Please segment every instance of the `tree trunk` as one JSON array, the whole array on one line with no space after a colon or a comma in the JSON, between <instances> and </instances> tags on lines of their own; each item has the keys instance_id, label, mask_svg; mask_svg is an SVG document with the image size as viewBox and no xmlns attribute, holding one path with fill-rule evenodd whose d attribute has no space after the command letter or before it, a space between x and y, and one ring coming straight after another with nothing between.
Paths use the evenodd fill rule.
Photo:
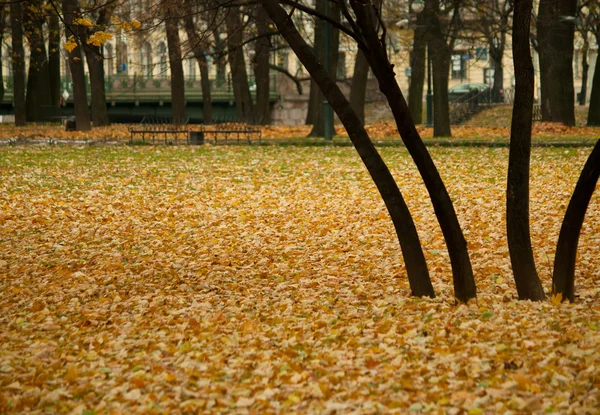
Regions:
<instances>
[{"instance_id":1,"label":"tree trunk","mask_svg":"<svg viewBox=\"0 0 600 415\"><path fill-rule=\"evenodd\" d=\"M537 25L540 67L542 120L546 121L559 122L569 126L575 125L573 72L572 68L574 44L574 23L563 18L567 16L576 16L577 0L540 0Z\"/></svg>"},{"instance_id":2,"label":"tree trunk","mask_svg":"<svg viewBox=\"0 0 600 415\"><path fill-rule=\"evenodd\" d=\"M579 105L583 106L586 104L587 94L587 87L589 67L588 58L589 43L587 39L588 38L584 38L584 44L582 50L582 81L581 88L579 96Z\"/></svg>"},{"instance_id":3,"label":"tree trunk","mask_svg":"<svg viewBox=\"0 0 600 415\"><path fill-rule=\"evenodd\" d=\"M566 211L560 231L555 258L552 289L553 296L560 293L563 299L567 299L572 302L574 301L574 279L578 242L582 226L588 206L600 175L600 140L598 140L581 173Z\"/></svg>"},{"instance_id":4,"label":"tree trunk","mask_svg":"<svg viewBox=\"0 0 600 415\"><path fill-rule=\"evenodd\" d=\"M339 50L339 30L332 26L329 30L329 73L332 79L336 80ZM325 98L321 90L317 89L317 99L315 103L316 107L316 117L313 123L313 127L309 135L313 137L325 137L325 128L324 105ZM340 9L335 2L329 0L317 1L317 10L325 15L325 3L329 1L329 12L328 16L339 23L341 14ZM320 61L324 63L326 61L325 50L325 34L327 29L325 21L320 21L316 24L322 25L322 39L321 43L315 43L314 46L318 52L316 53ZM315 35L315 42L318 40Z\"/></svg>"},{"instance_id":5,"label":"tree trunk","mask_svg":"<svg viewBox=\"0 0 600 415\"><path fill-rule=\"evenodd\" d=\"M61 84L60 66L61 54L60 37L61 37L59 16L52 10L49 17L48 32L49 41L48 42L48 51L50 86L51 100L51 105L55 106L59 106L61 102Z\"/></svg>"},{"instance_id":6,"label":"tree trunk","mask_svg":"<svg viewBox=\"0 0 600 415\"><path fill-rule=\"evenodd\" d=\"M358 49L356 56L352 81L350 95L350 103L354 111L364 125L365 121L365 109L366 93L369 70L369 65L362 51Z\"/></svg>"},{"instance_id":7,"label":"tree trunk","mask_svg":"<svg viewBox=\"0 0 600 415\"><path fill-rule=\"evenodd\" d=\"M596 61L592 83L589 107L588 112L587 126L600 126L600 54L597 54ZM600 44L600 33L596 35L596 40L597 44Z\"/></svg>"},{"instance_id":8,"label":"tree trunk","mask_svg":"<svg viewBox=\"0 0 600 415\"><path fill-rule=\"evenodd\" d=\"M504 55L504 45L494 48L490 48L490 57L494 70L494 81L493 86L491 92L491 98L493 102L498 102L500 96L500 91L503 90L503 81L504 77L503 70L502 59Z\"/></svg>"},{"instance_id":9,"label":"tree trunk","mask_svg":"<svg viewBox=\"0 0 600 415\"><path fill-rule=\"evenodd\" d=\"M310 85L308 107L306 121L306 125L314 125L318 123L319 111L322 117L323 100L323 96L316 82L311 77ZM323 49L322 45L324 44L324 29L325 25L323 21L317 19L314 24L314 41L313 45L315 53L320 61L323 62ZM318 1L315 6L320 13L324 13L324 1Z\"/></svg>"},{"instance_id":10,"label":"tree trunk","mask_svg":"<svg viewBox=\"0 0 600 415\"><path fill-rule=\"evenodd\" d=\"M415 124L423 124L423 92L425 79L427 36L426 17L424 13L418 13L416 23L416 28L414 32L413 47L410 57L410 63L411 73L408 98L408 105L411 116Z\"/></svg>"},{"instance_id":11,"label":"tree trunk","mask_svg":"<svg viewBox=\"0 0 600 415\"><path fill-rule=\"evenodd\" d=\"M434 118L433 123L434 128L433 137L450 137L451 133L448 91L449 79L449 74L451 59L451 50L448 46L441 28L441 24L437 14L439 10L439 0L427 2L425 11L429 28L428 33L428 42L432 65L433 73L433 104Z\"/></svg>"},{"instance_id":12,"label":"tree trunk","mask_svg":"<svg viewBox=\"0 0 600 415\"><path fill-rule=\"evenodd\" d=\"M42 8L42 3L38 0L33 0L25 4L24 15L24 27L30 48L30 59L27 83L26 100L26 116L28 121L34 122L43 120L45 108L51 105L50 75L43 28L44 18L41 12Z\"/></svg>"},{"instance_id":13,"label":"tree trunk","mask_svg":"<svg viewBox=\"0 0 600 415\"><path fill-rule=\"evenodd\" d=\"M406 265L410 285L413 295L434 297L434 295L423 253L413 220L401 194L390 172L371 141L360 120L356 115L335 81L325 69L312 49L297 30L285 11L276 0L260 0L278 28L281 34L292 48L297 56L318 84L336 112L349 134L350 138L378 189L384 201L392 219L401 247Z\"/></svg>"},{"instance_id":14,"label":"tree trunk","mask_svg":"<svg viewBox=\"0 0 600 415\"><path fill-rule=\"evenodd\" d=\"M221 88L225 84L226 78L226 70L227 62L225 48L226 50L225 40L221 36L221 27L216 27L213 32L213 34L215 41L215 47L214 60L216 67L216 77L217 89Z\"/></svg>"},{"instance_id":15,"label":"tree trunk","mask_svg":"<svg viewBox=\"0 0 600 415\"><path fill-rule=\"evenodd\" d=\"M91 32L85 29L81 31L82 37L81 39L88 67L88 71L90 80L91 98L91 114L94 127L105 126L110 125L110 120L108 114L106 99L104 66L102 50L101 47L86 43ZM96 22L96 27L104 27L108 22L112 6L107 6L101 10Z\"/></svg>"},{"instance_id":16,"label":"tree trunk","mask_svg":"<svg viewBox=\"0 0 600 415\"><path fill-rule=\"evenodd\" d=\"M529 220L529 179L532 123L534 88L534 72L529 43L530 21L532 6L532 0L521 0L515 2L515 7L513 21L513 40L512 44L515 75L516 79L515 96L512 118L507 185L507 207L506 220L508 243L510 258L519 298L537 301L546 298L536 270L531 244Z\"/></svg>"},{"instance_id":17,"label":"tree trunk","mask_svg":"<svg viewBox=\"0 0 600 415\"><path fill-rule=\"evenodd\" d=\"M256 25L259 38L255 43L255 65L254 69L256 86L256 114L254 122L263 125L268 125L271 123L270 102L270 70L269 63L271 44L271 38L265 34L270 33L268 15L262 6L258 5L256 9Z\"/></svg>"},{"instance_id":18,"label":"tree trunk","mask_svg":"<svg viewBox=\"0 0 600 415\"><path fill-rule=\"evenodd\" d=\"M176 7L166 2L164 3L165 13L165 25L171 77L171 97L172 117L174 122L184 122L186 119L184 75L183 70L181 47L178 24L179 17L173 8Z\"/></svg>"},{"instance_id":19,"label":"tree trunk","mask_svg":"<svg viewBox=\"0 0 600 415\"><path fill-rule=\"evenodd\" d=\"M243 48L243 32L242 23L240 19L240 10L238 6L230 7L226 17L228 56L234 93L237 117L242 122L251 122L254 111L252 99L250 92Z\"/></svg>"},{"instance_id":20,"label":"tree trunk","mask_svg":"<svg viewBox=\"0 0 600 415\"><path fill-rule=\"evenodd\" d=\"M186 10L184 20L184 24L189 43L200 70L203 102L203 124L212 124L212 107L211 88L210 84L208 62L206 56L206 51L208 47L207 43L202 40L196 29L193 19L193 14L190 1L186 0L185 4Z\"/></svg>"},{"instance_id":21,"label":"tree trunk","mask_svg":"<svg viewBox=\"0 0 600 415\"><path fill-rule=\"evenodd\" d=\"M24 126L26 122L25 93L25 55L23 43L23 27L22 23L23 11L23 3L19 2L10 2L11 26L12 50L13 86L13 99L15 110L15 126Z\"/></svg>"},{"instance_id":22,"label":"tree trunk","mask_svg":"<svg viewBox=\"0 0 600 415\"><path fill-rule=\"evenodd\" d=\"M407 149L419 171L428 191L449 252L453 274L455 296L459 301L464 302L476 297L476 287L466 242L456 215L451 199L435 165L421 138L418 133L410 115L406 101L397 83L394 71L394 66L389 61L385 47L381 42L377 30L378 19L372 6L366 6L356 0L351 0L351 5L354 11L366 43L364 52L375 75L379 82L380 91L385 95L394 116L398 130Z\"/></svg>"},{"instance_id":23,"label":"tree trunk","mask_svg":"<svg viewBox=\"0 0 600 415\"><path fill-rule=\"evenodd\" d=\"M74 38L78 46L68 54L68 62L71 74L71 80L73 84L73 97L76 128L79 131L89 131L91 127L90 115L87 101L87 97L83 62L82 58L81 47L78 40L81 36L82 27L79 25L72 25L73 20L78 7L77 0L62 0L64 19L65 24L74 32L79 35Z\"/></svg>"}]
</instances>

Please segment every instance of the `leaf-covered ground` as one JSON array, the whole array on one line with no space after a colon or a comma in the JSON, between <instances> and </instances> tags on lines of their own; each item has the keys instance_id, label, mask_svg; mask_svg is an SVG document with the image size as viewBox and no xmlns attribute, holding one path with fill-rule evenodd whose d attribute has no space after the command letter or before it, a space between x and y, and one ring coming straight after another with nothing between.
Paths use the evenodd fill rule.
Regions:
<instances>
[{"instance_id":1,"label":"leaf-covered ground","mask_svg":"<svg viewBox=\"0 0 600 415\"><path fill-rule=\"evenodd\" d=\"M596 414L600 403L600 199L596 191L581 236L576 276L577 303L569 304L517 302L505 241L503 205L507 149L431 149L449 189L468 239L479 292L478 302L456 306L453 298L447 252L423 186L405 150L395 147L382 149L415 217L438 297L432 300L410 299L401 253L385 208L353 149L347 147L207 146L201 147L144 147L6 147L0 149L0 413L130 414L135 413L419 413L452 414L517 413ZM532 236L539 271L546 289L550 289L550 274L559 225L576 179L590 148L578 149L535 149L532 158Z\"/></svg>"}]
</instances>

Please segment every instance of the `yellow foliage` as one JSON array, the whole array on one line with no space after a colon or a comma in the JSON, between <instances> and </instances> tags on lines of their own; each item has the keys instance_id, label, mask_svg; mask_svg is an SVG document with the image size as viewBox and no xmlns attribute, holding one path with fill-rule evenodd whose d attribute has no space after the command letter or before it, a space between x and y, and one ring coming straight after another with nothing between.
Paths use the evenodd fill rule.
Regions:
<instances>
[{"instance_id":1,"label":"yellow foliage","mask_svg":"<svg viewBox=\"0 0 600 415\"><path fill-rule=\"evenodd\" d=\"M563 296L561 292L554 294L551 297L551 301L553 305L558 306L560 305L563 299Z\"/></svg>"},{"instance_id":2,"label":"yellow foliage","mask_svg":"<svg viewBox=\"0 0 600 415\"><path fill-rule=\"evenodd\" d=\"M63 46L70 54L78 45L75 41L75 39L73 35L71 36L70 36L65 44L63 44Z\"/></svg>"},{"instance_id":3,"label":"yellow foliage","mask_svg":"<svg viewBox=\"0 0 600 415\"><path fill-rule=\"evenodd\" d=\"M141 24L138 20L134 19L131 21L131 25L136 29L139 29L141 26Z\"/></svg>"},{"instance_id":4,"label":"yellow foliage","mask_svg":"<svg viewBox=\"0 0 600 415\"><path fill-rule=\"evenodd\" d=\"M93 34L88 38L87 43L96 46L100 46L104 44L108 41L113 39L113 35L102 31L98 31Z\"/></svg>"},{"instance_id":5,"label":"yellow foliage","mask_svg":"<svg viewBox=\"0 0 600 415\"><path fill-rule=\"evenodd\" d=\"M78 18L80 19L75 19L73 22L74 24L83 26L88 27L94 26L93 25L92 21L88 18Z\"/></svg>"}]
</instances>

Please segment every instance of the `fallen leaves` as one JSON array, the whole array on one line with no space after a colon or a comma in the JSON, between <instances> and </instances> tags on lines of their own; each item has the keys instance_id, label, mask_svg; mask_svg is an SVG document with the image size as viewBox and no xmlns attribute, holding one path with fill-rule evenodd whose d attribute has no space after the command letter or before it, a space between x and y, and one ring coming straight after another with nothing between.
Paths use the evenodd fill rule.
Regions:
<instances>
[{"instance_id":1,"label":"fallen leaves","mask_svg":"<svg viewBox=\"0 0 600 415\"><path fill-rule=\"evenodd\" d=\"M153 413L179 412L298 413L592 413L600 404L599 333L600 207L597 193L592 200L581 236L576 279L577 303L534 303L517 301L506 245L503 210L507 149L432 149L432 154L451 193L469 244L479 292L478 301L455 306L448 256L426 192L407 153L401 148L382 149L415 218L438 298L411 299L396 237L380 197L353 149L346 147L210 147L94 148L10 147L0 151L0 412ZM539 272L549 292L552 259L564 209L589 149L534 149L532 159L532 238Z\"/></svg>"}]
</instances>

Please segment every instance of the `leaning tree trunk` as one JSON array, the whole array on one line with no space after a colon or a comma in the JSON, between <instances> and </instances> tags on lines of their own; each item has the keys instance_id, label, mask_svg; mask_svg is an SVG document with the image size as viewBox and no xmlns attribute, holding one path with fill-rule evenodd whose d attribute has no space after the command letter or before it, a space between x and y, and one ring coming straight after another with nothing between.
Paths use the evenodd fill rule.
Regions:
<instances>
[{"instance_id":1,"label":"leaning tree trunk","mask_svg":"<svg viewBox=\"0 0 600 415\"><path fill-rule=\"evenodd\" d=\"M433 125L434 129L433 133L434 137L451 137L451 130L448 90L449 80L449 74L451 59L451 51L447 44L441 28L441 23L436 13L436 9L431 10L425 9L429 28L428 35L428 42L433 72L433 104L434 116Z\"/></svg>"},{"instance_id":2,"label":"leaning tree trunk","mask_svg":"<svg viewBox=\"0 0 600 415\"><path fill-rule=\"evenodd\" d=\"M369 70L369 65L362 51L358 49L356 56L350 94L350 103L354 111L364 125L365 121L365 110L366 94Z\"/></svg>"},{"instance_id":3,"label":"leaning tree trunk","mask_svg":"<svg viewBox=\"0 0 600 415\"><path fill-rule=\"evenodd\" d=\"M529 220L529 179L532 123L534 88L534 71L530 53L529 40L532 0L521 0L515 2L515 7L513 21L513 40L512 45L516 82L511 131L507 185L507 205L506 220L508 244L512 268L519 298L539 301L545 298L543 288L537 273L531 244Z\"/></svg>"},{"instance_id":4,"label":"leaning tree trunk","mask_svg":"<svg viewBox=\"0 0 600 415\"><path fill-rule=\"evenodd\" d=\"M271 44L271 38L267 34L271 31L269 28L269 18L264 8L259 5L256 11L256 22L257 32L259 37L255 43L255 69L254 69L256 85L256 118L253 122L263 125L268 125L271 123L270 100L270 68L269 64Z\"/></svg>"},{"instance_id":5,"label":"leaning tree trunk","mask_svg":"<svg viewBox=\"0 0 600 415\"><path fill-rule=\"evenodd\" d=\"M81 46L79 42L81 26L72 24L74 18L76 14L77 6L77 0L62 0L64 20L66 26L71 27L72 31L78 34L75 39L78 45L68 55L68 62L71 74L71 78L73 85L73 97L76 129L80 131L89 131L91 127L90 115L88 106L83 62L81 51Z\"/></svg>"},{"instance_id":6,"label":"leaning tree trunk","mask_svg":"<svg viewBox=\"0 0 600 415\"><path fill-rule=\"evenodd\" d=\"M410 55L410 62L411 74L408 98L408 105L410 114L413 119L415 124L422 124L423 120L423 92L425 79L427 36L426 17L424 13L418 13L416 21L416 28L414 32L413 49Z\"/></svg>"},{"instance_id":7,"label":"leaning tree trunk","mask_svg":"<svg viewBox=\"0 0 600 415\"><path fill-rule=\"evenodd\" d=\"M17 2L10 2L11 26L12 50L13 86L13 99L15 111L15 126L24 126L26 122L25 89L25 55L23 43L23 27L22 23L23 11L23 3Z\"/></svg>"},{"instance_id":8,"label":"leaning tree trunk","mask_svg":"<svg viewBox=\"0 0 600 415\"><path fill-rule=\"evenodd\" d=\"M184 18L184 25L191 48L200 70L203 105L203 120L204 124L212 124L212 102L208 63L206 56L206 52L208 48L207 44L200 36L196 30L196 26L193 19L194 15L189 0L185 1L186 12Z\"/></svg>"},{"instance_id":9,"label":"leaning tree trunk","mask_svg":"<svg viewBox=\"0 0 600 415\"><path fill-rule=\"evenodd\" d=\"M60 22L59 17L55 11L51 11L50 14L48 28L48 50L49 72L50 81L51 103L52 106L59 106L61 101L61 87L60 83L61 79L60 72L61 49L60 42L60 38L61 34L60 29Z\"/></svg>"},{"instance_id":10,"label":"leaning tree trunk","mask_svg":"<svg viewBox=\"0 0 600 415\"><path fill-rule=\"evenodd\" d=\"M50 75L43 28L44 18L41 13L42 7L40 0L36 0L25 3L24 16L24 27L30 48L30 59L27 83L26 100L26 114L28 121L34 122L43 120L45 108L51 105Z\"/></svg>"},{"instance_id":11,"label":"leaning tree trunk","mask_svg":"<svg viewBox=\"0 0 600 415\"><path fill-rule=\"evenodd\" d=\"M179 34L178 22L179 18L173 9L175 6L165 2L165 25L171 77L171 97L172 117L175 122L184 122L186 118L185 97L185 89L183 67L182 61L181 44Z\"/></svg>"},{"instance_id":12,"label":"leaning tree trunk","mask_svg":"<svg viewBox=\"0 0 600 415\"><path fill-rule=\"evenodd\" d=\"M476 287L466 242L450 197L432 158L418 133L410 115L406 101L398 85L392 65L388 58L385 46L381 41L376 29L378 22L375 9L356 0L350 1L366 43L364 52L379 83L380 91L385 95L394 116L399 133L408 151L416 165L428 191L449 252L453 274L455 296L459 301L464 302L476 297Z\"/></svg>"},{"instance_id":13,"label":"leaning tree trunk","mask_svg":"<svg viewBox=\"0 0 600 415\"><path fill-rule=\"evenodd\" d=\"M422 249L414 223L400 191L389 170L372 143L361 122L352 109L349 103L337 85L335 80L325 69L312 49L297 30L285 11L276 0L260 0L284 38L317 83L336 112L349 134L350 138L378 189L391 216L401 247L406 265L410 285L413 295L434 297L434 292L430 280Z\"/></svg>"},{"instance_id":14,"label":"leaning tree trunk","mask_svg":"<svg viewBox=\"0 0 600 415\"><path fill-rule=\"evenodd\" d=\"M249 122L252 118L254 111L254 107L250 91L243 49L243 32L239 6L234 6L229 9L226 17L227 34L228 58L230 66L237 116L240 121L245 122Z\"/></svg>"},{"instance_id":15,"label":"leaning tree trunk","mask_svg":"<svg viewBox=\"0 0 600 415\"><path fill-rule=\"evenodd\" d=\"M600 126L600 58L600 54L597 55L593 78L592 83L589 106L588 111L588 115L587 126ZM596 38L597 40L597 44L600 44L600 31Z\"/></svg>"},{"instance_id":16,"label":"leaning tree trunk","mask_svg":"<svg viewBox=\"0 0 600 415\"><path fill-rule=\"evenodd\" d=\"M572 302L574 301L574 278L578 243L582 226L588 206L600 175L600 140L598 140L581 173L566 211L560 231L555 258L552 289L553 295L561 294L561 299L567 299Z\"/></svg>"}]
</instances>

